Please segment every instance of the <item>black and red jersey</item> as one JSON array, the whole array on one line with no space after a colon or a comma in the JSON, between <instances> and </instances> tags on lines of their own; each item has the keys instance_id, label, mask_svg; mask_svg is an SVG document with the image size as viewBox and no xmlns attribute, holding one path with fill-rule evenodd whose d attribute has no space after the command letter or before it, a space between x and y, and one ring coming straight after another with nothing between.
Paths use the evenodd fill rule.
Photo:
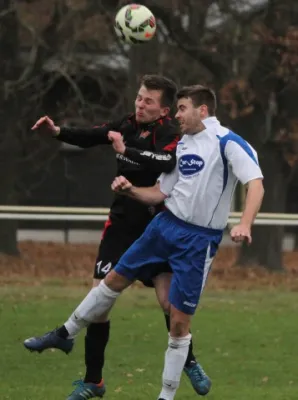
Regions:
<instances>
[{"instance_id":1,"label":"black and red jersey","mask_svg":"<svg viewBox=\"0 0 298 400\"><path fill-rule=\"evenodd\" d=\"M169 117L164 117L148 124L140 124L136 122L134 113L116 121L107 123L97 127L91 128L84 128L62 127L59 135L57 139L64 142L84 148L87 148L102 144L112 144L108 137L108 132L112 130L120 132L123 136L126 148L125 154L116 154L117 160L117 176L121 175L125 177L135 186L154 186L158 177L163 172L171 172L174 168L176 164L176 157L175 153L177 143L180 137L178 128ZM112 221L117 221L126 226L126 229L140 229L140 233L145 227L160 208L158 207L152 208L138 202L125 196L116 195L111 207L111 212L110 217Z\"/></svg>"}]
</instances>

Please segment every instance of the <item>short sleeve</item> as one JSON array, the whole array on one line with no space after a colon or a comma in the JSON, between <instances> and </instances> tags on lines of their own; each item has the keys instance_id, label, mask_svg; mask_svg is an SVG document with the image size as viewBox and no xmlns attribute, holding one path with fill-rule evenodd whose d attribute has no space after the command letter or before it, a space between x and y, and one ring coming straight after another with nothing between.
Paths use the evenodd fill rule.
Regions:
<instances>
[{"instance_id":1,"label":"short sleeve","mask_svg":"<svg viewBox=\"0 0 298 400\"><path fill-rule=\"evenodd\" d=\"M221 150L227 160L228 163L231 168L233 173L239 181L243 184L245 184L254 179L262 179L263 175L261 169L259 165L257 153L252 146L247 143L244 139L234 133L230 133L222 138L221 139Z\"/></svg>"},{"instance_id":2,"label":"short sleeve","mask_svg":"<svg viewBox=\"0 0 298 400\"><path fill-rule=\"evenodd\" d=\"M158 179L158 181L160 184L160 190L164 195L169 196L174 187L177 182L179 178L177 166L176 167L171 173L162 173Z\"/></svg>"}]
</instances>

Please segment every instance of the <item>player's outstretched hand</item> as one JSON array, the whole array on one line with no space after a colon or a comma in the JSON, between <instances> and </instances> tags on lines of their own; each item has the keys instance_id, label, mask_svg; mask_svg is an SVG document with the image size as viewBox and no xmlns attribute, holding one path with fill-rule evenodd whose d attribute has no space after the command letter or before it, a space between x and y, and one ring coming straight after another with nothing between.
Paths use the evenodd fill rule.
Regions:
<instances>
[{"instance_id":1,"label":"player's outstretched hand","mask_svg":"<svg viewBox=\"0 0 298 400\"><path fill-rule=\"evenodd\" d=\"M252 240L250 227L244 224L240 224L236 225L231 229L230 234L232 240L237 243L243 242L243 241L247 240L248 244L251 244Z\"/></svg>"},{"instance_id":2,"label":"player's outstretched hand","mask_svg":"<svg viewBox=\"0 0 298 400\"><path fill-rule=\"evenodd\" d=\"M109 131L108 133L108 137L111 142L112 140L112 145L114 149L117 153L124 154L126 148L123 139L123 137L120 132L113 131Z\"/></svg>"},{"instance_id":3,"label":"player's outstretched hand","mask_svg":"<svg viewBox=\"0 0 298 400\"><path fill-rule=\"evenodd\" d=\"M111 186L111 187L113 191L121 194L121 193L125 194L125 192L129 192L133 185L124 177L123 176L119 176L115 178Z\"/></svg>"},{"instance_id":4,"label":"player's outstretched hand","mask_svg":"<svg viewBox=\"0 0 298 400\"><path fill-rule=\"evenodd\" d=\"M49 134L53 136L55 136L59 135L60 131L60 127L56 126L54 123L54 121L47 116L43 116L45 117L41 117L34 125L31 129L35 131L37 130L43 133Z\"/></svg>"}]
</instances>

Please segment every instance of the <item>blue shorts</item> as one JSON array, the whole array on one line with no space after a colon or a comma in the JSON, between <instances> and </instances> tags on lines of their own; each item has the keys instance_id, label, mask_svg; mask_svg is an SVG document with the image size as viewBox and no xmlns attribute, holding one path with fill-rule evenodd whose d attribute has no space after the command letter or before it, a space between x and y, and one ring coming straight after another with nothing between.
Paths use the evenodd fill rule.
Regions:
<instances>
[{"instance_id":1,"label":"blue shorts","mask_svg":"<svg viewBox=\"0 0 298 400\"><path fill-rule=\"evenodd\" d=\"M164 211L156 216L148 226L143 234L124 254L120 259L114 270L121 275L132 281L138 279L143 280L150 279L151 268L150 264L159 263L164 261L168 261L173 271L173 275L170 289L169 298L170 303L179 310L187 314L194 314L197 306L211 266L212 261L222 238L223 231L206 228L190 224L179 219L168 211Z\"/></svg>"}]
</instances>

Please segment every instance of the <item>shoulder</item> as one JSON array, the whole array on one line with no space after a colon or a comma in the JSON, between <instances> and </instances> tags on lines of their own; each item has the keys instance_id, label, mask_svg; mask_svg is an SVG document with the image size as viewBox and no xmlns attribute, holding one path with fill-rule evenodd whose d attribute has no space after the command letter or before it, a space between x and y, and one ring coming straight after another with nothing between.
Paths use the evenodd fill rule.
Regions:
<instances>
[{"instance_id":1,"label":"shoulder","mask_svg":"<svg viewBox=\"0 0 298 400\"><path fill-rule=\"evenodd\" d=\"M240 147L251 147L249 143L243 138L239 135L228 129L229 128L222 127L222 129L221 130L217 136L219 140L221 147L226 147L227 145L234 144L238 145Z\"/></svg>"},{"instance_id":2,"label":"shoulder","mask_svg":"<svg viewBox=\"0 0 298 400\"><path fill-rule=\"evenodd\" d=\"M114 130L122 132L122 133L128 130L134 129L136 125L135 116L135 114L125 114L120 118L115 120L110 123L111 128Z\"/></svg>"},{"instance_id":3,"label":"shoulder","mask_svg":"<svg viewBox=\"0 0 298 400\"><path fill-rule=\"evenodd\" d=\"M175 121L168 117L163 117L165 118L161 118L156 121L155 120L154 126L156 133L161 136L174 136L176 135L180 137L181 136L179 127L177 123Z\"/></svg>"},{"instance_id":4,"label":"shoulder","mask_svg":"<svg viewBox=\"0 0 298 400\"><path fill-rule=\"evenodd\" d=\"M228 132L219 138L220 142L221 151L225 152L225 154L234 154L243 155L243 151L253 160L257 163L257 153L253 147L243 138L241 136L226 128Z\"/></svg>"}]
</instances>

